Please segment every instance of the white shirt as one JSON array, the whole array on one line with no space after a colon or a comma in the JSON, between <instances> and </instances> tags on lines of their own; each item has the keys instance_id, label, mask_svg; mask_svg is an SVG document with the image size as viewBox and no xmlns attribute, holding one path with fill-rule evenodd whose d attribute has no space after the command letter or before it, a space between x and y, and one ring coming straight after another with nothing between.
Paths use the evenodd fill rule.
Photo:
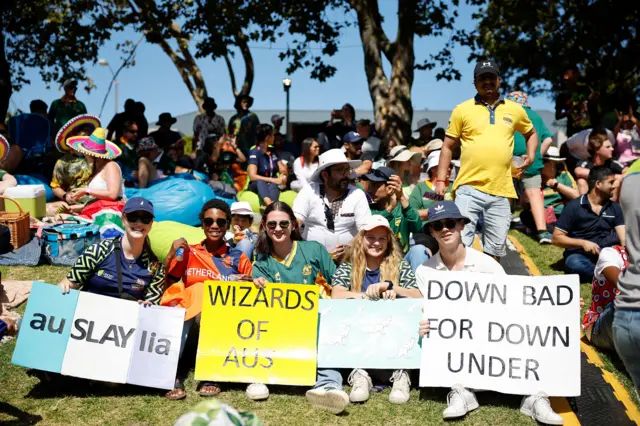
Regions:
<instances>
[{"instance_id":1,"label":"white shirt","mask_svg":"<svg viewBox=\"0 0 640 426\"><path fill-rule=\"evenodd\" d=\"M622 271L624 268L624 260L620 254L615 249L611 247L607 247L602 249L599 255L594 272L594 278L599 281L607 279L603 276L603 271L608 267L613 266L617 268Z\"/></svg>"},{"instance_id":2,"label":"white shirt","mask_svg":"<svg viewBox=\"0 0 640 426\"><path fill-rule=\"evenodd\" d=\"M310 179L313 173L318 169L319 163L315 162L311 164L302 165L302 157L298 157L293 164L293 171L297 181L301 181L301 186L305 186L311 183Z\"/></svg>"},{"instance_id":3,"label":"white shirt","mask_svg":"<svg viewBox=\"0 0 640 426\"><path fill-rule=\"evenodd\" d=\"M591 133L593 129L585 129L573 135L567 139L566 143L569 149L571 154L576 158L580 160L584 160L590 158L590 155L588 151L588 140ZM612 145L615 146L616 142L615 138L613 134L610 130L606 129L607 134L610 140Z\"/></svg>"},{"instance_id":4,"label":"white shirt","mask_svg":"<svg viewBox=\"0 0 640 426\"><path fill-rule=\"evenodd\" d=\"M491 257L470 247L466 247L466 253L464 263L463 271L468 272L474 272L501 275L507 275L500 263ZM439 252L427 260L424 264L419 266L416 271L416 278L419 288L426 286L429 280L430 270L449 271L448 267L443 263Z\"/></svg>"},{"instance_id":5,"label":"white shirt","mask_svg":"<svg viewBox=\"0 0 640 426\"><path fill-rule=\"evenodd\" d=\"M293 210L297 218L304 223L302 235L303 239L311 241L316 241L322 244L331 252L339 244L349 244L358 232L364 221L371 213L365 193L361 190L352 185L348 185L348 193L334 221L334 232L328 230L325 214L324 201L320 196L320 187L318 183L312 183L303 188L296 197L293 204Z\"/></svg>"}]
</instances>

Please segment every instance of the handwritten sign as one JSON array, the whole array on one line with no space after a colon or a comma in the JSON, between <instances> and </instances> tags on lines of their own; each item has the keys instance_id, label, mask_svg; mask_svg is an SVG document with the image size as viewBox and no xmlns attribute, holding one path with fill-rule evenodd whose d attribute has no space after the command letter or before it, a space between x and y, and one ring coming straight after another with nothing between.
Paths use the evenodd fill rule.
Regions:
<instances>
[{"instance_id":1,"label":"handwritten sign","mask_svg":"<svg viewBox=\"0 0 640 426\"><path fill-rule=\"evenodd\" d=\"M314 385L316 378L316 364L318 313L318 287L311 285L285 284L269 284L263 289L258 289L251 283L241 283L206 281L195 373L196 380L213 380L230 382L299 385Z\"/></svg>"},{"instance_id":2,"label":"handwritten sign","mask_svg":"<svg viewBox=\"0 0 640 426\"><path fill-rule=\"evenodd\" d=\"M537 277L479 274L481 273L429 271L429 275L417 278L424 297L424 318L429 319L431 331L423 340L422 362L420 376L420 387L448 387L458 383L469 388L492 390L512 394L528 395L543 391L552 396L580 396L579 301L580 294L578 277L574 275Z\"/></svg>"},{"instance_id":3,"label":"handwritten sign","mask_svg":"<svg viewBox=\"0 0 640 426\"><path fill-rule=\"evenodd\" d=\"M142 307L135 302L73 290L66 295L55 285L34 282L12 360L15 364L76 377L119 383L128 383L164 389L173 389L177 366L181 332L184 320L184 308ZM146 369L141 370L141 363L146 364Z\"/></svg>"}]
</instances>

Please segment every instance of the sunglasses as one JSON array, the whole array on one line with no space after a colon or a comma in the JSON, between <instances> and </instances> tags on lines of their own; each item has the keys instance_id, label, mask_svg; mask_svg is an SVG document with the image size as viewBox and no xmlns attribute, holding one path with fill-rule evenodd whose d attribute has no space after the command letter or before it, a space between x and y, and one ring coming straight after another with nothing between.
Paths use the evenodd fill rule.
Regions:
<instances>
[{"instance_id":1,"label":"sunglasses","mask_svg":"<svg viewBox=\"0 0 640 426\"><path fill-rule=\"evenodd\" d=\"M129 130L126 130L126 132L133 134L138 134L138 133L137 129L136 131Z\"/></svg>"},{"instance_id":2,"label":"sunglasses","mask_svg":"<svg viewBox=\"0 0 640 426\"><path fill-rule=\"evenodd\" d=\"M150 224L153 220L153 216L149 215L141 215L133 213L129 213L131 214L126 214L126 218L128 222L134 224L132 223L140 222L146 225Z\"/></svg>"},{"instance_id":3,"label":"sunglasses","mask_svg":"<svg viewBox=\"0 0 640 426\"><path fill-rule=\"evenodd\" d=\"M445 227L450 230L455 228L458 222L458 220L452 219L445 219L445 220L434 222L430 224L431 229L432 229L437 232L438 232L442 231L444 227Z\"/></svg>"},{"instance_id":4,"label":"sunglasses","mask_svg":"<svg viewBox=\"0 0 640 426\"><path fill-rule=\"evenodd\" d=\"M291 221L287 220L276 222L278 221L270 221L266 222L266 224L267 228L271 230L275 230L278 225L279 225L282 230L287 229L291 225Z\"/></svg>"},{"instance_id":5,"label":"sunglasses","mask_svg":"<svg viewBox=\"0 0 640 426\"><path fill-rule=\"evenodd\" d=\"M204 218L202 221L203 226L207 227L211 227L214 223L214 222L221 228L226 228L228 223L228 219L219 218L215 219L211 218Z\"/></svg>"}]
</instances>

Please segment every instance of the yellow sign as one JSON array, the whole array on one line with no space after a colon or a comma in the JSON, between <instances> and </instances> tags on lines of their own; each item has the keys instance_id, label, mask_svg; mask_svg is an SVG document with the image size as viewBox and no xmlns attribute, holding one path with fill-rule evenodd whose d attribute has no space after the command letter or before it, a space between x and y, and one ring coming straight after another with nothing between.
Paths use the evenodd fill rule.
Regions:
<instances>
[{"instance_id":1,"label":"yellow sign","mask_svg":"<svg viewBox=\"0 0 640 426\"><path fill-rule=\"evenodd\" d=\"M267 283L266 288L258 289L251 283L205 281L204 286L203 305L195 374L195 379L228 382L256 383L292 385L314 385L316 378L317 336L319 287L312 285Z\"/></svg>"}]
</instances>

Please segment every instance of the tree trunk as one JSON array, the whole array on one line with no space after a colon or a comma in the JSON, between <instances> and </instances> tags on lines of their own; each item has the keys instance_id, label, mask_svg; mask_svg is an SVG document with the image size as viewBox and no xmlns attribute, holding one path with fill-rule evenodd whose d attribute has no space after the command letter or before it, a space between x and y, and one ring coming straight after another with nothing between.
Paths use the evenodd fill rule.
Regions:
<instances>
[{"instance_id":1,"label":"tree trunk","mask_svg":"<svg viewBox=\"0 0 640 426\"><path fill-rule=\"evenodd\" d=\"M4 32L4 28L1 18L0 20L0 123L4 123L9 108L9 104L12 93L12 85L9 64L6 58Z\"/></svg>"},{"instance_id":2,"label":"tree trunk","mask_svg":"<svg viewBox=\"0 0 640 426\"><path fill-rule=\"evenodd\" d=\"M249 95L251 91L254 79L254 64L251 52L247 42L247 36L240 30L236 36L236 43L241 52L245 67L245 75L243 84L240 90L237 89L235 73L231 61L229 53L224 54L225 62L227 66L230 78L232 91L235 98L241 95Z\"/></svg>"}]
</instances>

